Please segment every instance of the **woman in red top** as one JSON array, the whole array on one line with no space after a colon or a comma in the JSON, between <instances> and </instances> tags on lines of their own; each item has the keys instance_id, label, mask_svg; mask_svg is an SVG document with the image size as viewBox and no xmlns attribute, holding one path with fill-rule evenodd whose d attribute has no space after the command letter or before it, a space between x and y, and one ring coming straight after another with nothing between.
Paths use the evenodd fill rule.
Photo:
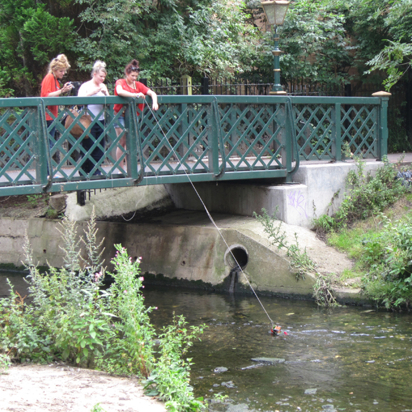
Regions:
<instances>
[{"instance_id":1,"label":"woman in red top","mask_svg":"<svg viewBox=\"0 0 412 412\"><path fill-rule=\"evenodd\" d=\"M159 106L158 105L157 94L153 91L145 86L144 84L137 81L140 70L138 61L134 59L125 67L125 78L117 80L115 86L115 95L126 97L145 98L145 95L149 95L152 99L152 106L153 110L158 110ZM119 160L125 151L118 147L116 151L116 160ZM124 135L120 140L120 145L126 150L126 136ZM118 113L124 105L117 103L114 107L114 112ZM120 117L120 123L124 128L124 117ZM139 110L143 112L144 104L139 104ZM122 129L116 128L117 136L121 133ZM125 158L124 163L125 169L127 169L127 162Z\"/></svg>"},{"instance_id":2,"label":"woman in red top","mask_svg":"<svg viewBox=\"0 0 412 412\"><path fill-rule=\"evenodd\" d=\"M61 89L57 81L62 79L64 75L70 67L67 57L63 54L60 54L50 62L48 74L44 78L41 85L41 97L55 97L60 96L64 93L70 91L73 87L70 82L65 83ZM46 113L46 119L48 130L58 114L58 106L48 106L47 109L52 113L53 117ZM50 148L52 148L55 142L55 126L49 132L49 136Z\"/></svg>"}]
</instances>

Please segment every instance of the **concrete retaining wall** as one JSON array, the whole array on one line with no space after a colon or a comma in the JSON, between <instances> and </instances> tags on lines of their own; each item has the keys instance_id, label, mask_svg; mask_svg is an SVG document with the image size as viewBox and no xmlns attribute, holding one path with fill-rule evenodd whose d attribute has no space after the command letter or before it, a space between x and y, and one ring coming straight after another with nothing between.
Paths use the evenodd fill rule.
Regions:
<instances>
[{"instance_id":1,"label":"concrete retaining wall","mask_svg":"<svg viewBox=\"0 0 412 412\"><path fill-rule=\"evenodd\" d=\"M202 281L215 286L223 283L228 276L231 268L225 258L227 247L215 228L198 225L137 224L97 222L99 240L104 236L104 257L108 265L115 253L114 244L122 244L132 257L142 257L141 271L156 274L162 274L167 277L195 281ZM227 246L238 245L248 252L248 262L245 272L254 288L259 291L280 294L311 296L314 279L308 277L304 280L297 281L286 259L261 243L255 234L253 237L232 228L226 228L221 230ZM59 224L55 221L42 219L16 220L4 218L0 222L0 262L13 264L19 267L24 257L23 248L25 241L25 233L27 233L33 252L34 260L40 265L49 264L56 267L62 267L64 263L63 241L58 230ZM78 222L79 235L87 226L86 222ZM240 276L239 281L247 286L245 279Z\"/></svg>"}]
</instances>

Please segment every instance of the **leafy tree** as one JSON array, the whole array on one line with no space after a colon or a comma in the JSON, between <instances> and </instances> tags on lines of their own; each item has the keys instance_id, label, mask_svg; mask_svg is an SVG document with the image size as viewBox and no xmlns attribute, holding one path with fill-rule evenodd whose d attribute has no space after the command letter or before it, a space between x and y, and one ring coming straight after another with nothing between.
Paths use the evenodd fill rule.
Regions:
<instances>
[{"instance_id":1,"label":"leafy tree","mask_svg":"<svg viewBox=\"0 0 412 412\"><path fill-rule=\"evenodd\" d=\"M344 28L345 18L344 14L330 6L329 2L324 0L300 0L291 2L283 27L278 27L280 49L284 52L281 56L282 82L298 82L315 88L319 86L335 89L349 80L348 73L352 63L349 46ZM249 73L250 77L259 73L260 79L269 82L273 82L273 57L271 52L274 44L272 31L263 32L263 40L259 54L260 58L253 73ZM263 11L258 0L253 0L247 4L253 11L255 18L263 18Z\"/></svg>"},{"instance_id":2,"label":"leafy tree","mask_svg":"<svg viewBox=\"0 0 412 412\"><path fill-rule=\"evenodd\" d=\"M45 73L48 62L59 53L69 53L72 44L76 36L73 20L68 17L55 17L47 9L47 4L34 0L3 0L0 4L0 42L2 46L0 50L0 79L14 90L16 94L29 96L35 94L42 78ZM54 5L55 10L59 4L65 4L63 0Z\"/></svg>"},{"instance_id":3,"label":"leafy tree","mask_svg":"<svg viewBox=\"0 0 412 412\"><path fill-rule=\"evenodd\" d=\"M344 28L345 18L344 14L330 7L329 3L322 0L302 0L292 3L290 12L287 16L281 35L282 50L286 53L281 57L285 79L290 81L294 79L302 80L306 84L312 85L316 84L334 88L347 82L352 61L349 51L349 46Z\"/></svg>"},{"instance_id":4,"label":"leafy tree","mask_svg":"<svg viewBox=\"0 0 412 412\"><path fill-rule=\"evenodd\" d=\"M238 0L230 2L226 0L157 0L150 2L139 0L119 0L115 2L111 0L76 0L87 7L80 16L82 22L87 28L88 35L78 41L76 50L79 54L78 64L81 69L89 69L94 59L103 59L108 65L109 78L120 76L124 67L132 58L137 58L144 70L144 77L154 79L165 77L177 79L185 73L193 76L206 75L218 76L251 67L257 35L257 30L245 23L249 15L244 12L244 5Z\"/></svg>"},{"instance_id":5,"label":"leafy tree","mask_svg":"<svg viewBox=\"0 0 412 412\"><path fill-rule=\"evenodd\" d=\"M383 47L367 64L372 66L371 71L376 70L381 70L385 71L388 77L384 81L385 88L389 90L398 82L411 67L412 63L412 0L399 0L390 2L384 15L383 23L387 31L387 36L383 43Z\"/></svg>"}]
</instances>

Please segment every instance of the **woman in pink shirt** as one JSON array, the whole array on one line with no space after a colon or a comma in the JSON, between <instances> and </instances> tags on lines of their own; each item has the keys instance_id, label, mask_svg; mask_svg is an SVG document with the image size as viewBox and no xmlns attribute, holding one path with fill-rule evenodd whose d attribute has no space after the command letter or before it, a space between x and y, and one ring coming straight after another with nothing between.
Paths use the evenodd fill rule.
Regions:
<instances>
[{"instance_id":1,"label":"woman in pink shirt","mask_svg":"<svg viewBox=\"0 0 412 412\"><path fill-rule=\"evenodd\" d=\"M114 94L118 96L127 97L144 98L148 94L152 99L152 106L153 110L158 110L159 106L158 105L157 94L142 83L137 81L140 70L138 61L134 59L125 67L125 78L117 80L115 86ZM116 151L116 160L119 160L125 151L118 147ZM126 146L126 136L124 135L120 140L120 144L125 150ZM118 113L124 105L117 103L114 107L114 112ZM124 117L119 117L120 123L124 128ZM139 104L139 110L142 112L144 108L144 104ZM122 129L116 128L117 136L121 133ZM125 158L124 163L125 170L127 168L127 163Z\"/></svg>"}]
</instances>

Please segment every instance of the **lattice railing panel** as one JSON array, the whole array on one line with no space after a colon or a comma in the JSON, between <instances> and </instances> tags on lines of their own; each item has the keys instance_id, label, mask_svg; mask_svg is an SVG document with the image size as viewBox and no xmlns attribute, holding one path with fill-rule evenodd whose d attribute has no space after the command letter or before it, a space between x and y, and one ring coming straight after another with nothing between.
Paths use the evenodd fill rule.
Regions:
<instances>
[{"instance_id":1,"label":"lattice railing panel","mask_svg":"<svg viewBox=\"0 0 412 412\"><path fill-rule=\"evenodd\" d=\"M57 117L49 127L49 132L54 126L56 130L55 140L50 145L50 161L53 174L56 178L71 181L82 179L98 178L98 176L109 177L113 175L128 175L124 163L126 156L126 149L120 144L120 140L125 134L125 128L118 123L122 113L109 115L107 108L103 108L99 114L95 118L85 105L77 117L70 113L70 107L66 106L59 113ZM82 127L84 130L83 135L77 138L72 136L71 131L75 125L79 123L82 114L90 115L93 119L91 125L86 129ZM64 122L67 116L73 117L73 123L67 130L64 126ZM102 132L96 134L96 138L90 131L96 124L101 128ZM116 152L117 148L121 153L120 159L116 159ZM105 117L106 121L97 119L106 113ZM118 129L120 134L119 137L116 132L115 125ZM100 151L100 155L95 154Z\"/></svg>"},{"instance_id":2,"label":"lattice railing panel","mask_svg":"<svg viewBox=\"0 0 412 412\"><path fill-rule=\"evenodd\" d=\"M378 115L376 106L369 105L367 106L359 106L355 105L345 109L343 106L341 112L342 130L342 140L348 144L351 152L355 156L366 158L374 157L378 157L378 146L377 119Z\"/></svg>"},{"instance_id":3,"label":"lattice railing panel","mask_svg":"<svg viewBox=\"0 0 412 412\"><path fill-rule=\"evenodd\" d=\"M281 128L279 119L281 110L280 105L249 105L244 108L238 104L228 105L219 109L221 129L223 134L224 155L226 162L226 170L230 171L251 170L267 170L283 166L280 161L281 151L283 146L280 140L280 132Z\"/></svg>"},{"instance_id":4,"label":"lattice railing panel","mask_svg":"<svg viewBox=\"0 0 412 412\"><path fill-rule=\"evenodd\" d=\"M36 158L35 154L36 136L36 131L33 127L33 110L29 108L9 108L0 113L0 167L2 170L2 174L7 182L11 183L15 183L19 181L30 181L34 182L36 180L35 163ZM10 174L12 171L17 173Z\"/></svg>"},{"instance_id":5,"label":"lattice railing panel","mask_svg":"<svg viewBox=\"0 0 412 412\"><path fill-rule=\"evenodd\" d=\"M209 105L202 105L178 104L160 107L156 112L148 112L144 117L139 125L139 134L141 141L144 163L146 167L146 173L156 175L182 173L186 170L189 174L209 171L208 158L209 146L208 127Z\"/></svg>"},{"instance_id":6,"label":"lattice railing panel","mask_svg":"<svg viewBox=\"0 0 412 412\"><path fill-rule=\"evenodd\" d=\"M334 106L328 105L296 105L294 109L295 115L295 126L298 150L301 158L308 160L316 160L333 159L332 147L333 135L333 110Z\"/></svg>"}]
</instances>

